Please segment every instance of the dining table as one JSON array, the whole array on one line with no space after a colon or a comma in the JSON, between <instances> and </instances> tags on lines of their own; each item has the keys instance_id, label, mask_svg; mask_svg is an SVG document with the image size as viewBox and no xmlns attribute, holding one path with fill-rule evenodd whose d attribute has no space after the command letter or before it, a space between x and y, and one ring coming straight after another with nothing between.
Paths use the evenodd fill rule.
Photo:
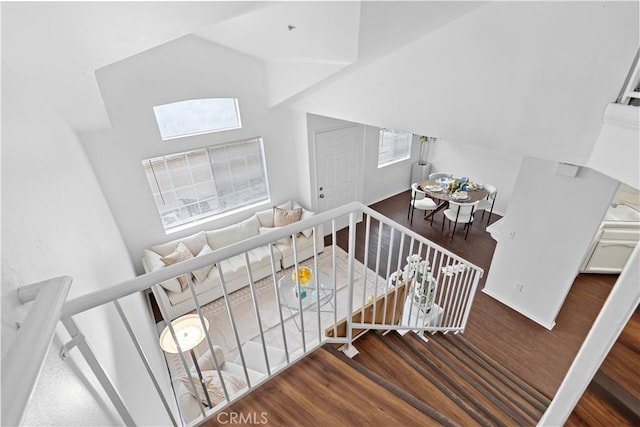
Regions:
<instances>
[{"instance_id":1,"label":"dining table","mask_svg":"<svg viewBox=\"0 0 640 427\"><path fill-rule=\"evenodd\" d=\"M426 193L431 198L440 202L435 210L431 211L424 219L428 219L437 213L448 207L451 200L457 203L472 203L486 198L490 194L481 184L475 183L468 184L466 191L458 191L450 194L447 188L449 184L456 181L456 178L440 178L433 180L427 180L420 184L420 189Z\"/></svg>"}]
</instances>

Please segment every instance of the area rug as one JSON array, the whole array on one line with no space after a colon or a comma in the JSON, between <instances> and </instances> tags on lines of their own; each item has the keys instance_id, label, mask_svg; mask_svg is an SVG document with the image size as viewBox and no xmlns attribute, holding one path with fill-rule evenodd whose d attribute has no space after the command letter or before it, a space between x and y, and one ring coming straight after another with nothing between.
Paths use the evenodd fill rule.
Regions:
<instances>
[{"instance_id":1,"label":"area rug","mask_svg":"<svg viewBox=\"0 0 640 427\"><path fill-rule=\"evenodd\" d=\"M280 306L277 300L272 276L257 281L254 286L257 304L253 300L250 287L248 286L230 294L228 299L235 321L235 332L229 319L226 305L223 299L216 300L202 307L203 314L208 320L210 325L209 334L214 345L221 346L225 354L226 360L232 360L238 355L238 346L249 340L261 343L259 321L262 325L265 343L269 346L286 349L292 359L306 348L310 348L317 344L324 334L324 329L348 315L348 254L336 246L335 251L335 297L327 304L322 307L320 313L315 310L303 310L301 319L300 313ZM371 297L382 294L386 288L386 281L354 259L354 272L353 303L354 309L359 307ZM334 255L334 247L327 247L318 257L318 270L327 274L330 278L334 277L333 263ZM185 369L179 357L174 354L165 354L171 377L175 379L185 375ZM205 339L195 350L196 354L201 355L209 349ZM276 273L276 282L285 275L291 275L293 267ZM314 258L300 262L301 266L314 267ZM165 326L161 321L158 325L159 332ZM283 322L279 322L281 311ZM256 304L258 312L256 316Z\"/></svg>"}]
</instances>

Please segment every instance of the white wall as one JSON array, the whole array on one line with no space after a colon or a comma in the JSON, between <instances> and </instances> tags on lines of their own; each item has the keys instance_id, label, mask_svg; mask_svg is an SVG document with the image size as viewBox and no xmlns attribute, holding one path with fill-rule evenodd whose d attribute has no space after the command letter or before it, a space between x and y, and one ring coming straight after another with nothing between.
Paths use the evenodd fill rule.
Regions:
<instances>
[{"instance_id":1,"label":"white wall","mask_svg":"<svg viewBox=\"0 0 640 427\"><path fill-rule=\"evenodd\" d=\"M411 166L418 160L419 150L419 144L418 137L414 137L414 141L409 159L378 169L379 128L380 128L313 114L307 114L307 124L309 144L311 148L315 132L351 125L356 125L360 127L361 140L359 146L361 150L360 157L361 164L357 167L362 171L358 177L358 188L357 193L361 202L368 205L409 189L410 185ZM313 153L309 153L311 163L315 162ZM311 174L315 170L311 166ZM312 178L312 185L316 181Z\"/></svg>"},{"instance_id":2,"label":"white wall","mask_svg":"<svg viewBox=\"0 0 640 427\"><path fill-rule=\"evenodd\" d=\"M635 106L616 104L609 104L606 109L602 126L597 140L588 162L589 166L619 180L636 189L640 189L640 130L640 116L639 107Z\"/></svg>"},{"instance_id":3,"label":"white wall","mask_svg":"<svg viewBox=\"0 0 640 427\"><path fill-rule=\"evenodd\" d=\"M418 161L419 151L419 138L414 135L410 158L378 169L379 133L381 128L373 126L364 126L364 162L363 185L363 203L368 205L379 201L406 190L410 188L411 169L413 164Z\"/></svg>"},{"instance_id":4,"label":"white wall","mask_svg":"<svg viewBox=\"0 0 640 427\"><path fill-rule=\"evenodd\" d=\"M74 279L70 294L71 298L132 278L133 269L117 227L77 136L66 123L34 94L3 62L2 69L2 348L4 353L10 348L16 332L12 325L23 320L26 308L17 304L16 287L62 275L70 275ZM24 425L112 425L122 423L111 408L100 402L101 390L76 350L72 350L70 359L64 362L59 358L60 344L68 340L66 334L58 331L24 420ZM168 423L140 363L136 362L133 347L111 309L98 309L76 316L79 326L104 367L131 407L134 418L140 425L159 425ZM163 364L153 331L148 311L139 295L127 298L124 306L150 357L153 368L161 369Z\"/></svg>"},{"instance_id":5,"label":"white wall","mask_svg":"<svg viewBox=\"0 0 640 427\"><path fill-rule=\"evenodd\" d=\"M466 176L477 182L493 184L498 190L495 203L494 211L503 215L507 210L518 175L523 156L515 153L478 146L462 144L445 140L439 140L432 143L430 154L430 161L432 165L432 172L445 172L452 173L455 177Z\"/></svg>"},{"instance_id":6,"label":"white wall","mask_svg":"<svg viewBox=\"0 0 640 427\"><path fill-rule=\"evenodd\" d=\"M574 280L584 256L617 189L618 181L588 168L581 168L576 178L557 175L557 162L527 157L523 161L507 212L502 225L503 232L496 248L483 291L549 329L553 327L557 315ZM517 283L524 284L524 289L520 293L516 288ZM510 232L514 233L512 238L508 237Z\"/></svg>"},{"instance_id":7,"label":"white wall","mask_svg":"<svg viewBox=\"0 0 640 427\"><path fill-rule=\"evenodd\" d=\"M301 94L292 106L300 110L356 122L409 131L457 142L572 163L585 164L597 137L604 106L616 97L623 83L638 47L638 2L491 2L366 66L337 73L326 83Z\"/></svg>"},{"instance_id":8,"label":"white wall","mask_svg":"<svg viewBox=\"0 0 640 427\"><path fill-rule=\"evenodd\" d=\"M142 272L140 261L144 248L205 229L223 226L249 216L252 212L220 219L166 236L140 162L145 158L189 150L215 144L259 136L263 137L271 198L274 203L300 198L300 190L297 180L293 178L305 173L305 164L299 173L297 159L304 158L296 144L307 144L300 138L299 121L304 119L303 115L268 107L266 83L263 63L240 53L213 44L192 36L187 36L98 70L97 77L113 126L110 131L81 135L86 150L138 273ZM243 128L239 129L165 141L161 140L152 110L153 106L180 100L207 97L238 97Z\"/></svg>"}]
</instances>

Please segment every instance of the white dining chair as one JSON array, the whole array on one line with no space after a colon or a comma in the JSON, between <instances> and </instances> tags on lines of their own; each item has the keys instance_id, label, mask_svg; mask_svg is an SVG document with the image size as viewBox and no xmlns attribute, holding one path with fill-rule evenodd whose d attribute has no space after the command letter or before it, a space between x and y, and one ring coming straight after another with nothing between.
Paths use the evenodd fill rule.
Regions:
<instances>
[{"instance_id":1,"label":"white dining chair","mask_svg":"<svg viewBox=\"0 0 640 427\"><path fill-rule=\"evenodd\" d=\"M467 238L469 229L473 220L473 215L479 201L477 201L470 203L462 203L451 201L449 201L449 208L444 211L443 225L442 228L444 231L444 226L445 218L454 223L454 227L450 238L453 239L456 229L458 223L463 223L466 230L465 235L465 241Z\"/></svg>"},{"instance_id":2,"label":"white dining chair","mask_svg":"<svg viewBox=\"0 0 640 427\"><path fill-rule=\"evenodd\" d=\"M434 180L440 178L446 177L447 178L452 178L453 176L452 174L446 173L431 173L429 176L429 180Z\"/></svg>"},{"instance_id":3,"label":"white dining chair","mask_svg":"<svg viewBox=\"0 0 640 427\"><path fill-rule=\"evenodd\" d=\"M419 189L417 183L413 183L411 186L411 197L408 214L408 218L410 218L410 223L412 224L415 209L421 210L425 210L425 217L427 211L432 211L436 209L437 205L431 198L427 197L427 193ZM431 220L431 225L433 225L433 214Z\"/></svg>"},{"instance_id":4,"label":"white dining chair","mask_svg":"<svg viewBox=\"0 0 640 427\"><path fill-rule=\"evenodd\" d=\"M483 218L486 211L489 211L487 226L490 222L490 221L494 206L497 193L497 188L490 184L484 184L483 186L485 190L489 193L485 199L480 200L478 205L475 211L483 210L482 217Z\"/></svg>"}]
</instances>

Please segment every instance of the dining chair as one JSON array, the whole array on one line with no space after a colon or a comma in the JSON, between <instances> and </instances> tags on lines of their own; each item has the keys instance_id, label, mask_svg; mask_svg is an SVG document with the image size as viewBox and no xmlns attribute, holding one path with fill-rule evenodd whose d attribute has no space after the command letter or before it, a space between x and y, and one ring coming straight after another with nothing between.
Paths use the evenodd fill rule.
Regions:
<instances>
[{"instance_id":1,"label":"dining chair","mask_svg":"<svg viewBox=\"0 0 640 427\"><path fill-rule=\"evenodd\" d=\"M446 173L431 173L429 176L429 180L434 180L440 178L446 177L447 178L452 178L453 176L452 174Z\"/></svg>"},{"instance_id":2,"label":"dining chair","mask_svg":"<svg viewBox=\"0 0 640 427\"><path fill-rule=\"evenodd\" d=\"M436 209L437 205L431 198L427 197L427 193L418 188L418 183L413 183L411 186L411 199L409 207L408 216L410 219L410 223L412 224L415 209L421 210L425 210L425 217L427 211L432 211ZM431 225L433 225L433 216L436 215L432 215L431 220Z\"/></svg>"},{"instance_id":3,"label":"dining chair","mask_svg":"<svg viewBox=\"0 0 640 427\"><path fill-rule=\"evenodd\" d=\"M497 193L497 188L490 184L484 184L484 189L488 191L488 194L485 199L480 200L478 205L475 211L483 210L482 217L483 218L486 211L489 211L487 226L490 222L490 221L494 206Z\"/></svg>"},{"instance_id":4,"label":"dining chair","mask_svg":"<svg viewBox=\"0 0 640 427\"><path fill-rule=\"evenodd\" d=\"M473 215L479 201L477 201L470 203L462 203L451 201L449 201L449 208L444 211L443 225L442 228L444 231L444 226L445 218L454 223L453 231L450 238L453 239L456 229L458 223L463 223L466 230L465 235L465 241L467 238L469 229L473 220Z\"/></svg>"}]
</instances>

